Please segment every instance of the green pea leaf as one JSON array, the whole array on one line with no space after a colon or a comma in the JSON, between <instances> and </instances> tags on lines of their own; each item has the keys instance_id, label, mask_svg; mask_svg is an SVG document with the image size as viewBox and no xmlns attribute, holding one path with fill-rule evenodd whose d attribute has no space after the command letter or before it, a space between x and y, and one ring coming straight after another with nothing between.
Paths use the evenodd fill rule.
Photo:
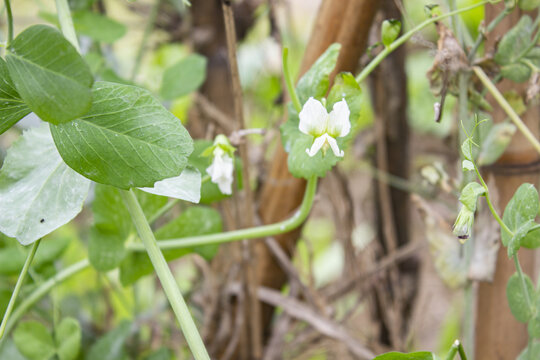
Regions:
<instances>
[{"instance_id":1,"label":"green pea leaf","mask_svg":"<svg viewBox=\"0 0 540 360\"><path fill-rule=\"evenodd\" d=\"M520 56L524 53L531 43L531 39L533 28L532 19L526 15L521 17L518 23L510 30L505 34L499 43L497 51L494 57L495 62L500 65L504 65L513 64L519 61Z\"/></svg>"},{"instance_id":2,"label":"green pea leaf","mask_svg":"<svg viewBox=\"0 0 540 360\"><path fill-rule=\"evenodd\" d=\"M60 32L51 27L43 25L35 25L28 28L18 35L9 46L6 58L9 74L18 92L29 108L43 120L55 124L64 123L84 114L89 110L92 101L91 88L93 81L92 75L87 65L74 47L63 36Z\"/></svg>"},{"instance_id":3,"label":"green pea leaf","mask_svg":"<svg viewBox=\"0 0 540 360\"><path fill-rule=\"evenodd\" d=\"M59 360L72 360L76 359L80 349L82 335L80 325L76 319L70 317L62 319L55 331L55 337L57 350L56 350Z\"/></svg>"},{"instance_id":4,"label":"green pea leaf","mask_svg":"<svg viewBox=\"0 0 540 360\"><path fill-rule=\"evenodd\" d=\"M335 67L341 47L339 43L334 43L323 53L306 73L299 80L296 87L297 93L300 101L303 105L311 96L319 100L326 95L330 83L329 76Z\"/></svg>"},{"instance_id":5,"label":"green pea leaf","mask_svg":"<svg viewBox=\"0 0 540 360\"><path fill-rule=\"evenodd\" d=\"M477 201L478 197L485 194L485 190L483 186L476 182L469 182L463 189L460 196L459 201L471 211L474 212L476 211Z\"/></svg>"},{"instance_id":6,"label":"green pea leaf","mask_svg":"<svg viewBox=\"0 0 540 360\"><path fill-rule=\"evenodd\" d=\"M157 241L161 240L216 233L222 231L222 221L219 212L211 208L199 206L195 206L187 209L178 217L157 230L155 234ZM142 252L131 252L122 263L120 267L120 278L123 285L126 286L133 283L143 276L153 273L153 268L147 254ZM163 253L167 261L170 261L180 257L195 252L209 260L217 253L218 245L206 245L192 248L185 248L170 250L164 250Z\"/></svg>"},{"instance_id":7,"label":"green pea leaf","mask_svg":"<svg viewBox=\"0 0 540 360\"><path fill-rule=\"evenodd\" d=\"M529 249L535 249L539 247L540 247L540 227L533 227L521 241L521 246L522 246Z\"/></svg>"},{"instance_id":8,"label":"green pea leaf","mask_svg":"<svg viewBox=\"0 0 540 360\"><path fill-rule=\"evenodd\" d=\"M510 142L516 130L515 124L507 123L500 123L494 125L490 130L485 139L482 143L480 149L477 161L479 166L484 166L493 164L503 154Z\"/></svg>"},{"instance_id":9,"label":"green pea leaf","mask_svg":"<svg viewBox=\"0 0 540 360\"><path fill-rule=\"evenodd\" d=\"M391 352L377 356L372 360L433 360L434 358L432 352L424 352L405 353L395 352Z\"/></svg>"},{"instance_id":10,"label":"green pea leaf","mask_svg":"<svg viewBox=\"0 0 540 360\"><path fill-rule=\"evenodd\" d=\"M13 335L13 339L18 350L22 354L29 360L49 360L55 355L56 351L54 340L46 327L42 323L35 321L28 321L19 324L15 330Z\"/></svg>"},{"instance_id":11,"label":"green pea leaf","mask_svg":"<svg viewBox=\"0 0 540 360\"><path fill-rule=\"evenodd\" d=\"M95 188L95 198L92 205L92 209L94 216L94 221L90 230L89 245L89 260L96 270L104 272L117 268L124 259L127 253L124 245L128 237L133 230L132 220L120 194L121 190L111 186L99 184ZM151 217L160 208L166 204L167 198L161 196L157 196L137 190L134 192L147 218Z\"/></svg>"},{"instance_id":12,"label":"green pea leaf","mask_svg":"<svg viewBox=\"0 0 540 360\"><path fill-rule=\"evenodd\" d=\"M198 89L204 81L206 77L206 73L207 61L205 57L197 54L191 54L165 70L162 80L160 94L164 99L171 100L188 94Z\"/></svg>"},{"instance_id":13,"label":"green pea leaf","mask_svg":"<svg viewBox=\"0 0 540 360\"><path fill-rule=\"evenodd\" d=\"M532 71L530 67L526 64L522 62L515 62L517 63L512 63L501 66L501 72L500 72L503 77L508 79L517 83L521 83L525 82L530 78Z\"/></svg>"},{"instance_id":14,"label":"green pea leaf","mask_svg":"<svg viewBox=\"0 0 540 360\"><path fill-rule=\"evenodd\" d=\"M461 150L463 155L465 159L471 161L473 160L472 151L472 147L473 145L471 139L467 138L462 144L461 146Z\"/></svg>"},{"instance_id":15,"label":"green pea leaf","mask_svg":"<svg viewBox=\"0 0 540 360\"><path fill-rule=\"evenodd\" d=\"M126 34L127 30L126 26L110 18L94 12L88 11L77 11L72 14L73 22L77 33L85 35L97 41L105 43L112 43L121 38Z\"/></svg>"},{"instance_id":16,"label":"green pea leaf","mask_svg":"<svg viewBox=\"0 0 540 360\"><path fill-rule=\"evenodd\" d=\"M144 360L170 360L171 358L171 351L167 348L163 347L144 358Z\"/></svg>"},{"instance_id":17,"label":"green pea leaf","mask_svg":"<svg viewBox=\"0 0 540 360\"><path fill-rule=\"evenodd\" d=\"M527 11L531 11L535 9L540 6L540 0L518 0L518 6L523 10Z\"/></svg>"},{"instance_id":18,"label":"green pea leaf","mask_svg":"<svg viewBox=\"0 0 540 360\"><path fill-rule=\"evenodd\" d=\"M123 360L128 359L124 346L124 345L130 334L131 330L131 323L128 321L123 321L118 327L108 333L97 341L90 349L86 357L87 360Z\"/></svg>"},{"instance_id":19,"label":"green pea leaf","mask_svg":"<svg viewBox=\"0 0 540 360\"><path fill-rule=\"evenodd\" d=\"M48 265L57 260L66 249L71 239L67 237L50 237L41 243L35 255L32 265L34 269ZM10 245L0 249L0 275L17 275L21 271L27 256L27 252L31 249L21 249L16 240L11 240L15 242L15 244L5 241Z\"/></svg>"},{"instance_id":20,"label":"green pea leaf","mask_svg":"<svg viewBox=\"0 0 540 360\"><path fill-rule=\"evenodd\" d=\"M508 203L505 209L502 220L514 234L523 224L530 220L534 220L538 213L540 206L538 196L538 192L532 184L525 183L518 188L512 198ZM512 236L502 229L501 230L501 239L504 246L508 246Z\"/></svg>"},{"instance_id":21,"label":"green pea leaf","mask_svg":"<svg viewBox=\"0 0 540 360\"><path fill-rule=\"evenodd\" d=\"M382 24L381 34L382 42L386 48L393 43L398 37L401 30L401 21L394 19L384 20Z\"/></svg>"},{"instance_id":22,"label":"green pea leaf","mask_svg":"<svg viewBox=\"0 0 540 360\"><path fill-rule=\"evenodd\" d=\"M180 175L187 163L187 158L193 148L192 140L180 121L164 108L147 90L127 85L99 82L94 85L93 94L94 102L91 109L85 116L65 124L51 126L53 137L59 152L66 163L75 170L91 180L125 189L133 187L151 187L157 181Z\"/></svg>"},{"instance_id":23,"label":"green pea leaf","mask_svg":"<svg viewBox=\"0 0 540 360\"><path fill-rule=\"evenodd\" d=\"M518 229L514 232L514 236L510 239L507 250L508 257L511 258L515 255L521 246L522 239L528 234L531 230L540 228L540 225L537 224L531 219L520 225Z\"/></svg>"},{"instance_id":24,"label":"green pea leaf","mask_svg":"<svg viewBox=\"0 0 540 360\"><path fill-rule=\"evenodd\" d=\"M187 166L178 177L166 179L156 182L152 188L140 188L140 190L156 195L170 197L197 203L200 201L201 193L201 173L195 168L191 166Z\"/></svg>"},{"instance_id":25,"label":"green pea leaf","mask_svg":"<svg viewBox=\"0 0 540 360\"><path fill-rule=\"evenodd\" d=\"M0 225L0 231L8 236L16 238L21 244L26 245L30 244L70 221L81 211L83 203L88 193L90 181L76 173L63 162L55 147L47 124L43 124L39 127L31 129L23 133L22 137L11 147L0 172Z\"/></svg>"},{"instance_id":26,"label":"green pea leaf","mask_svg":"<svg viewBox=\"0 0 540 360\"><path fill-rule=\"evenodd\" d=\"M351 130L345 139L349 139L353 137L354 131L359 126L362 101L362 90L352 74L347 72L343 72L336 75L333 85L328 95L326 103L327 110L330 112L335 104L345 98L350 111Z\"/></svg>"},{"instance_id":27,"label":"green pea leaf","mask_svg":"<svg viewBox=\"0 0 540 360\"><path fill-rule=\"evenodd\" d=\"M521 281L518 274L514 273L509 279L507 284L506 291L507 298L511 312L518 321L526 323L532 316L532 312L526 300L526 296L523 290L522 286ZM528 293L532 295L535 293L533 284L528 276L524 274L525 279L525 283Z\"/></svg>"},{"instance_id":28,"label":"green pea leaf","mask_svg":"<svg viewBox=\"0 0 540 360\"><path fill-rule=\"evenodd\" d=\"M14 86L14 85L8 72L6 62L0 57L0 134L4 133L26 115L30 113L30 110L21 98Z\"/></svg>"}]
</instances>

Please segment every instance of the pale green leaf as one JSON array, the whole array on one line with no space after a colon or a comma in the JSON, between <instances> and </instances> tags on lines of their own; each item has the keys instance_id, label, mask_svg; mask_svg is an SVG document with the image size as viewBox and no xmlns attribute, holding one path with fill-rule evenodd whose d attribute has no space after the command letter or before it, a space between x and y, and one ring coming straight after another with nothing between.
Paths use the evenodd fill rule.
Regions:
<instances>
[{"instance_id":1,"label":"pale green leaf","mask_svg":"<svg viewBox=\"0 0 540 360\"><path fill-rule=\"evenodd\" d=\"M80 326L77 320L73 318L64 318L60 323L55 330L55 335L58 359L63 360L72 360L76 359L80 349L82 335Z\"/></svg>"},{"instance_id":2,"label":"pale green leaf","mask_svg":"<svg viewBox=\"0 0 540 360\"><path fill-rule=\"evenodd\" d=\"M540 203L538 197L538 192L532 184L524 183L516 190L514 195L507 205L504 212L502 220L514 234L520 226L530 220L534 220L537 215L540 207ZM504 246L507 246L512 236L503 229L501 229L501 239Z\"/></svg>"},{"instance_id":3,"label":"pale green leaf","mask_svg":"<svg viewBox=\"0 0 540 360\"><path fill-rule=\"evenodd\" d=\"M54 341L48 330L42 323L35 321L28 321L19 324L14 332L13 337L15 344L20 353L30 360L50 360L56 353Z\"/></svg>"},{"instance_id":4,"label":"pale green leaf","mask_svg":"<svg viewBox=\"0 0 540 360\"><path fill-rule=\"evenodd\" d=\"M527 11L531 11L535 9L540 6L540 0L518 0L518 6L523 10Z\"/></svg>"},{"instance_id":5,"label":"pale green leaf","mask_svg":"<svg viewBox=\"0 0 540 360\"><path fill-rule=\"evenodd\" d=\"M95 343L90 349L85 359L88 360L122 360L126 358L126 353L124 347L124 345L131 332L131 323L128 321L123 321L118 327L106 334Z\"/></svg>"},{"instance_id":6,"label":"pale green leaf","mask_svg":"<svg viewBox=\"0 0 540 360\"><path fill-rule=\"evenodd\" d=\"M526 64L522 62L515 62L517 63L512 63L501 66L501 70L500 73L503 77L513 81L517 83L521 83L525 82L530 78L532 71L530 67Z\"/></svg>"},{"instance_id":7,"label":"pale green leaf","mask_svg":"<svg viewBox=\"0 0 540 360\"><path fill-rule=\"evenodd\" d=\"M525 293L524 293L521 281L518 274L514 273L509 279L507 284L506 291L507 298L509 306L511 311L514 316L518 321L526 323L532 317L532 312L527 302ZM532 295L535 293L533 284L528 276L524 274L525 279L525 283L528 293Z\"/></svg>"},{"instance_id":8,"label":"pale green leaf","mask_svg":"<svg viewBox=\"0 0 540 360\"><path fill-rule=\"evenodd\" d=\"M473 163L471 161L467 160L463 160L462 163L462 170L465 171L474 171L475 168Z\"/></svg>"},{"instance_id":9,"label":"pale green leaf","mask_svg":"<svg viewBox=\"0 0 540 360\"><path fill-rule=\"evenodd\" d=\"M329 85L329 76L335 67L341 47L337 42L328 47L328 49L323 53L306 73L299 80L296 87L298 96L301 103L304 104L311 96L319 100L326 95Z\"/></svg>"},{"instance_id":10,"label":"pale green leaf","mask_svg":"<svg viewBox=\"0 0 540 360\"><path fill-rule=\"evenodd\" d=\"M401 30L401 21L394 19L384 20L382 24L381 31L381 36L382 42L386 48L393 43L397 38Z\"/></svg>"},{"instance_id":11,"label":"pale green leaf","mask_svg":"<svg viewBox=\"0 0 540 360\"><path fill-rule=\"evenodd\" d=\"M30 112L30 110L21 98L15 88L7 69L6 63L0 56L0 134L4 133L16 123Z\"/></svg>"},{"instance_id":12,"label":"pale green leaf","mask_svg":"<svg viewBox=\"0 0 540 360\"><path fill-rule=\"evenodd\" d=\"M140 190L153 194L163 196L170 197L197 203L200 201L201 187L201 173L195 168L188 165L179 176L163 180L156 182L152 188L140 188Z\"/></svg>"},{"instance_id":13,"label":"pale green leaf","mask_svg":"<svg viewBox=\"0 0 540 360\"><path fill-rule=\"evenodd\" d=\"M94 85L93 94L94 102L91 109L85 116L70 122L51 127L54 140L61 155L68 165L91 180L125 189L133 187L151 187L157 181L179 175L186 165L188 155L192 152L193 146L190 136L179 120L169 112L146 90L132 86L103 82L99 82Z\"/></svg>"},{"instance_id":14,"label":"pale green leaf","mask_svg":"<svg viewBox=\"0 0 540 360\"><path fill-rule=\"evenodd\" d=\"M125 35L127 30L126 26L110 18L94 12L88 11L79 11L74 13L72 15L75 28L78 33L85 35L97 41L105 43L112 43L121 38Z\"/></svg>"},{"instance_id":15,"label":"pale green leaf","mask_svg":"<svg viewBox=\"0 0 540 360\"><path fill-rule=\"evenodd\" d=\"M476 212L477 201L478 197L485 194L485 190L483 186L476 182L469 182L463 189L460 196L459 201L465 206L472 212Z\"/></svg>"},{"instance_id":16,"label":"pale green leaf","mask_svg":"<svg viewBox=\"0 0 540 360\"><path fill-rule=\"evenodd\" d=\"M44 236L70 221L81 211L83 203L88 193L90 181L76 173L63 162L55 147L47 124L42 124L40 127L28 130L23 135L10 149L0 172L0 225L0 231L8 236L16 238L23 245L29 244Z\"/></svg>"},{"instance_id":17,"label":"pale green leaf","mask_svg":"<svg viewBox=\"0 0 540 360\"><path fill-rule=\"evenodd\" d=\"M538 229L540 226L531 219L520 225L518 229L514 232L514 236L510 240L508 244L507 251L508 257L511 258L515 255L521 246L522 239L526 238L525 237L531 230Z\"/></svg>"},{"instance_id":18,"label":"pale green leaf","mask_svg":"<svg viewBox=\"0 0 540 360\"><path fill-rule=\"evenodd\" d=\"M67 237L52 237L41 243L35 255L32 265L34 269L44 266L58 259L67 247L71 239ZM16 246L7 246L0 249L0 275L17 275L21 271L27 256L28 248L21 249L19 244L15 242Z\"/></svg>"},{"instance_id":19,"label":"pale green leaf","mask_svg":"<svg viewBox=\"0 0 540 360\"><path fill-rule=\"evenodd\" d=\"M144 358L144 360L171 360L172 356L171 355L171 351L167 348L163 347Z\"/></svg>"},{"instance_id":20,"label":"pale green leaf","mask_svg":"<svg viewBox=\"0 0 540 360\"><path fill-rule=\"evenodd\" d=\"M35 25L28 28L18 35L9 46L6 58L8 70L16 89L29 108L39 116L42 120L56 124L67 122L87 112L92 102L91 88L93 81L92 75L88 67L78 52L62 34L54 28L43 25Z\"/></svg>"},{"instance_id":21,"label":"pale green leaf","mask_svg":"<svg viewBox=\"0 0 540 360\"><path fill-rule=\"evenodd\" d=\"M519 60L519 56L528 48L531 42L532 28L532 19L526 15L521 17L518 23L504 35L500 42L499 42L497 51L494 57L495 62L500 65L506 65L515 63Z\"/></svg>"},{"instance_id":22,"label":"pale green leaf","mask_svg":"<svg viewBox=\"0 0 540 360\"><path fill-rule=\"evenodd\" d=\"M510 123L500 123L493 126L484 140L481 145L477 161L479 166L484 166L493 164L503 154L510 142L516 130L516 126Z\"/></svg>"},{"instance_id":23,"label":"pale green leaf","mask_svg":"<svg viewBox=\"0 0 540 360\"><path fill-rule=\"evenodd\" d=\"M164 99L171 100L188 94L198 89L202 84L206 77L206 73L207 61L205 57L197 54L192 54L181 60L172 66L166 69L163 76L160 93Z\"/></svg>"}]
</instances>

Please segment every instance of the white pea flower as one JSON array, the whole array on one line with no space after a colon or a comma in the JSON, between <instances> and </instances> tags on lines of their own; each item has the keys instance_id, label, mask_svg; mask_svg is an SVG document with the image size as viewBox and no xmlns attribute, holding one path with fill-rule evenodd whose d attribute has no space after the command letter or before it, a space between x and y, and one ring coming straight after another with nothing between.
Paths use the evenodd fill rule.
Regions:
<instances>
[{"instance_id":1,"label":"white pea flower","mask_svg":"<svg viewBox=\"0 0 540 360\"><path fill-rule=\"evenodd\" d=\"M219 146L216 146L213 151L213 160L211 165L206 169L207 173L211 176L211 181L217 184L221 192L228 195L232 194L233 172L234 166L232 157Z\"/></svg>"},{"instance_id":2,"label":"white pea flower","mask_svg":"<svg viewBox=\"0 0 540 360\"><path fill-rule=\"evenodd\" d=\"M453 232L458 238L460 242L465 243L469 238L471 234L474 222L474 211L472 211L466 206L462 205L455 222L453 228Z\"/></svg>"},{"instance_id":3,"label":"white pea flower","mask_svg":"<svg viewBox=\"0 0 540 360\"><path fill-rule=\"evenodd\" d=\"M302 133L314 136L315 139L312 145L311 149L306 149L307 154L312 158L321 148L324 155L330 146L335 156L344 157L344 152L339 149L336 138L345 136L350 132L351 124L349 119L350 113L347 103L344 99L334 104L332 111L328 114L323 104L311 96L304 105L299 114L300 121L299 124L299 129Z\"/></svg>"}]
</instances>

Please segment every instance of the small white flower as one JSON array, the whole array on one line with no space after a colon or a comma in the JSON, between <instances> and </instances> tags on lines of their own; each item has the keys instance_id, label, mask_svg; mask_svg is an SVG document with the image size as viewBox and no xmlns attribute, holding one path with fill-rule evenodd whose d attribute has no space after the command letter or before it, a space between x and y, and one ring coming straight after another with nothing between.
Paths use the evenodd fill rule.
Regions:
<instances>
[{"instance_id":1,"label":"small white flower","mask_svg":"<svg viewBox=\"0 0 540 360\"><path fill-rule=\"evenodd\" d=\"M339 149L336 138L346 136L350 131L351 126L349 118L350 112L347 104L344 99L334 104L332 111L328 114L322 103L312 97L310 97L303 107L299 114L300 121L299 124L299 129L302 133L314 136L315 138L311 148L305 150L311 158L321 149L324 155L329 147L331 148L336 157L344 157L344 152Z\"/></svg>"},{"instance_id":2,"label":"small white flower","mask_svg":"<svg viewBox=\"0 0 540 360\"><path fill-rule=\"evenodd\" d=\"M227 154L220 146L216 146L213 152L213 160L211 165L206 169L207 173L211 176L211 181L217 184L221 192L228 195L232 194L233 172L234 166L232 157Z\"/></svg>"},{"instance_id":3,"label":"small white flower","mask_svg":"<svg viewBox=\"0 0 540 360\"><path fill-rule=\"evenodd\" d=\"M455 222L453 226L453 232L458 238L460 242L465 243L471 235L472 230L474 222L474 211L472 211L466 206L462 205Z\"/></svg>"}]
</instances>

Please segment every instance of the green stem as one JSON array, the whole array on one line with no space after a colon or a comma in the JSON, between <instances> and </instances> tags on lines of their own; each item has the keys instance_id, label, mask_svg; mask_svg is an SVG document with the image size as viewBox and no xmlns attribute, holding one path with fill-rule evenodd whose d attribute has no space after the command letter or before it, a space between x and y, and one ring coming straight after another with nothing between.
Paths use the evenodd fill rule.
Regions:
<instances>
[{"instance_id":1,"label":"green stem","mask_svg":"<svg viewBox=\"0 0 540 360\"><path fill-rule=\"evenodd\" d=\"M196 360L210 360L209 356L202 340L172 273L165 259L158 246L154 236L142 209L133 191L121 191L125 203L131 216L140 238L144 245L163 288L171 306L179 322L185 338Z\"/></svg>"},{"instance_id":2,"label":"green stem","mask_svg":"<svg viewBox=\"0 0 540 360\"><path fill-rule=\"evenodd\" d=\"M154 6L152 8L149 16L148 21L144 30L143 36L136 55L134 66L131 73L130 80L134 81L140 67L144 53L150 34L154 27L155 22L157 17L161 0L155 0Z\"/></svg>"},{"instance_id":3,"label":"green stem","mask_svg":"<svg viewBox=\"0 0 540 360\"><path fill-rule=\"evenodd\" d=\"M490 33L508 14L512 12L512 9L506 8L498 14L496 18L492 20L483 33L478 34L475 42L471 50L468 55L469 62L472 62L480 46L485 38L485 34Z\"/></svg>"},{"instance_id":4,"label":"green stem","mask_svg":"<svg viewBox=\"0 0 540 360\"><path fill-rule=\"evenodd\" d=\"M298 113L301 111L302 107L295 89L292 78L291 78L288 66L288 48L284 47L283 50L282 60L283 62L283 72L287 88L292 102L295 109Z\"/></svg>"},{"instance_id":5,"label":"green stem","mask_svg":"<svg viewBox=\"0 0 540 360\"><path fill-rule=\"evenodd\" d=\"M503 109L513 122L520 131L526 138L540 155L540 143L533 134L523 122L519 116L510 105L485 73L480 67L474 66L473 70L485 87L490 92L497 102Z\"/></svg>"},{"instance_id":6,"label":"green stem","mask_svg":"<svg viewBox=\"0 0 540 360\"><path fill-rule=\"evenodd\" d=\"M77 50L80 54L80 48L75 30L70 12L69 6L67 0L56 0L56 5L58 18L62 32L64 36Z\"/></svg>"},{"instance_id":7,"label":"green stem","mask_svg":"<svg viewBox=\"0 0 540 360\"><path fill-rule=\"evenodd\" d=\"M446 360L453 360L455 356L455 355L459 353L460 357L461 360L467 360L467 355L466 357L465 351L460 341L459 340L455 340L455 341L446 357Z\"/></svg>"},{"instance_id":8,"label":"green stem","mask_svg":"<svg viewBox=\"0 0 540 360\"><path fill-rule=\"evenodd\" d=\"M214 244L218 244L246 239L261 238L280 234L288 232L296 228L302 224L307 217L311 209L316 191L317 179L315 176L308 180L303 200L299 210L293 216L286 220L273 224L220 233L166 240L161 240L157 243L160 249L172 249ZM145 247L141 244L126 244L127 249L137 251L143 251Z\"/></svg>"},{"instance_id":9,"label":"green stem","mask_svg":"<svg viewBox=\"0 0 540 360\"><path fill-rule=\"evenodd\" d=\"M2 338L5 332L8 321L12 312L23 283L25 279L38 247L41 241L41 238L33 244L20 273L16 284L8 305L4 314L0 328L0 339Z\"/></svg>"},{"instance_id":10,"label":"green stem","mask_svg":"<svg viewBox=\"0 0 540 360\"><path fill-rule=\"evenodd\" d=\"M489 3L493 3L493 1L485 0L481 2L467 7L466 7L435 17L426 20L407 32L397 39L378 54L361 72L356 78L357 83L363 82L372 71L392 52L412 37L417 32L423 29L433 23L454 15L466 12Z\"/></svg>"},{"instance_id":11,"label":"green stem","mask_svg":"<svg viewBox=\"0 0 540 360\"><path fill-rule=\"evenodd\" d=\"M513 256L513 258L516 270L520 279L523 293L524 292L529 309L533 310L533 305L532 300L527 287L526 284L525 278L519 261L517 253Z\"/></svg>"},{"instance_id":12,"label":"green stem","mask_svg":"<svg viewBox=\"0 0 540 360\"><path fill-rule=\"evenodd\" d=\"M13 27L13 17L10 2L10 0L4 0L5 4L7 20L8 29L7 46L13 41L14 34Z\"/></svg>"}]
</instances>

